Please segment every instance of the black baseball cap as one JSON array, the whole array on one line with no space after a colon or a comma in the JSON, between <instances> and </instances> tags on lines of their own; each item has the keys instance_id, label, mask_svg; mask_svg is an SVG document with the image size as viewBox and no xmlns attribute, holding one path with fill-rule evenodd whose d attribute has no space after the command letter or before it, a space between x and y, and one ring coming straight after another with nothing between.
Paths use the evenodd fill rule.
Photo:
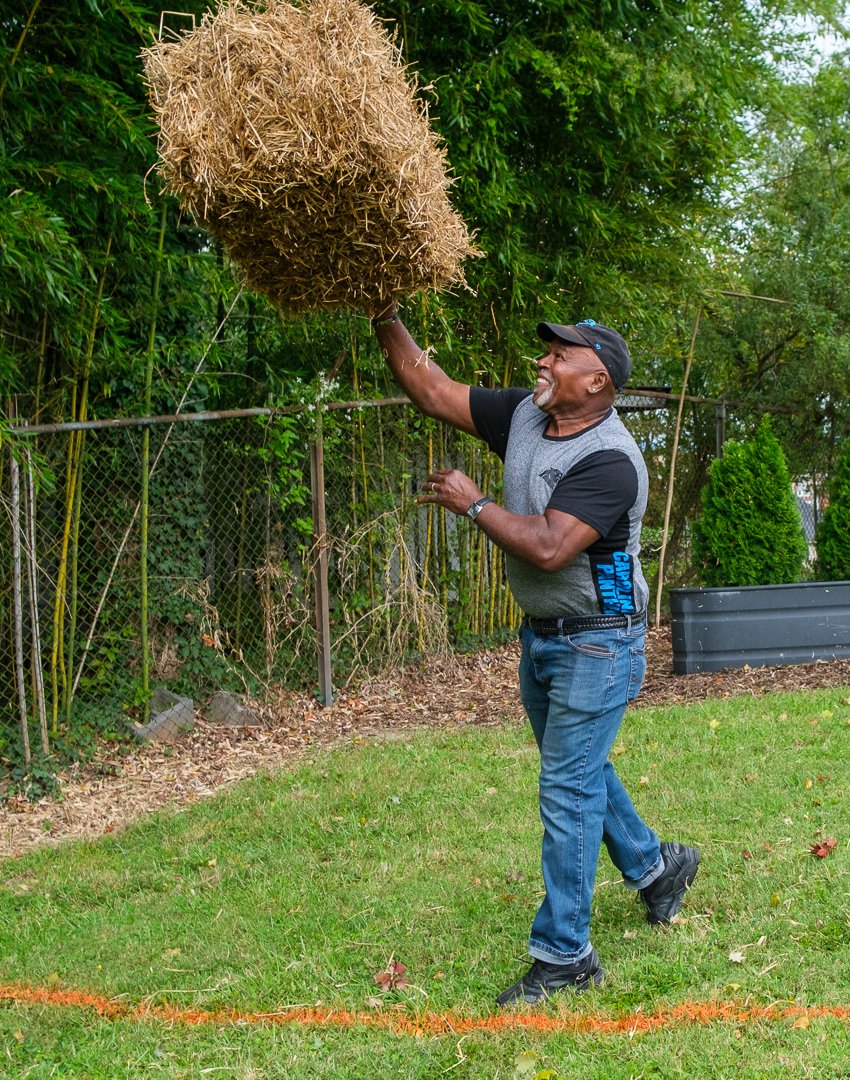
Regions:
<instances>
[{"instance_id":1,"label":"black baseball cap","mask_svg":"<svg viewBox=\"0 0 850 1080\"><path fill-rule=\"evenodd\" d=\"M555 339L571 344L594 349L598 357L608 371L615 389L619 391L624 386L631 374L632 366L627 344L620 334L587 318L573 325L563 325L540 322L537 327L538 336L545 342L550 342Z\"/></svg>"}]
</instances>

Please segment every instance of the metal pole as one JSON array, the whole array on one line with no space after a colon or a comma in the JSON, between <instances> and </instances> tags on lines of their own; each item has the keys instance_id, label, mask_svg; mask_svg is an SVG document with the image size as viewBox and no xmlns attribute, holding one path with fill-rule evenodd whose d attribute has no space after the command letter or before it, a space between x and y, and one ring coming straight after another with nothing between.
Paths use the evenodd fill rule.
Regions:
<instances>
[{"instance_id":1,"label":"metal pole","mask_svg":"<svg viewBox=\"0 0 850 1080\"><path fill-rule=\"evenodd\" d=\"M317 412L316 433L310 449L313 538L313 568L319 692L322 705L329 708L333 703L333 689L332 684L327 542L325 500L325 482L323 456L322 414L320 408Z\"/></svg>"},{"instance_id":2,"label":"metal pole","mask_svg":"<svg viewBox=\"0 0 850 1080\"><path fill-rule=\"evenodd\" d=\"M31 751L30 747L23 651L23 619L21 553L20 492L18 463L12 450L10 460L11 514L13 560L14 645L14 659L22 740L24 767L28 770L31 764Z\"/></svg>"},{"instance_id":3,"label":"metal pole","mask_svg":"<svg viewBox=\"0 0 850 1080\"><path fill-rule=\"evenodd\" d=\"M716 431L716 458L722 457L723 449L726 437L726 423L727 413L725 401L721 401L715 407Z\"/></svg>"}]
</instances>

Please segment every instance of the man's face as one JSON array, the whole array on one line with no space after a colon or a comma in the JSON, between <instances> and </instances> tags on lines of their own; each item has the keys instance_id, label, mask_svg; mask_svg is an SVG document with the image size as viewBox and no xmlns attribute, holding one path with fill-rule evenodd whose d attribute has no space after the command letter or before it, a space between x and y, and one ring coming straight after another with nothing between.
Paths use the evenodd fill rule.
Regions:
<instances>
[{"instance_id":1,"label":"man's face","mask_svg":"<svg viewBox=\"0 0 850 1080\"><path fill-rule=\"evenodd\" d=\"M551 412L559 406L585 402L586 396L583 392L589 380L601 373L607 377L607 371L591 348L573 345L556 339L546 345L546 353L536 362L537 378L531 400L543 411Z\"/></svg>"}]
</instances>

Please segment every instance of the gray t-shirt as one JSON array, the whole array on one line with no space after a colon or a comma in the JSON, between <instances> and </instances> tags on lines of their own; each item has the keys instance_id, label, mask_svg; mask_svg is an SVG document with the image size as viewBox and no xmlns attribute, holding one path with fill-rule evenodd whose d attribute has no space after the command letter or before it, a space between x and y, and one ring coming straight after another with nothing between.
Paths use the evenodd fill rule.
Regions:
<instances>
[{"instance_id":1,"label":"gray t-shirt","mask_svg":"<svg viewBox=\"0 0 850 1080\"><path fill-rule=\"evenodd\" d=\"M573 515L593 527L601 536L567 566L556 572L543 571L524 560L506 553L507 580L520 607L533 618L601 614L637 614L646 608L648 591L639 560L641 522L646 506L649 479L641 452L613 408L600 422L574 435L561 437L546 435L549 416L532 403L530 390L495 390L473 387L470 392L470 410L478 433L504 462L504 505L511 513L540 516L548 507Z\"/></svg>"}]
</instances>

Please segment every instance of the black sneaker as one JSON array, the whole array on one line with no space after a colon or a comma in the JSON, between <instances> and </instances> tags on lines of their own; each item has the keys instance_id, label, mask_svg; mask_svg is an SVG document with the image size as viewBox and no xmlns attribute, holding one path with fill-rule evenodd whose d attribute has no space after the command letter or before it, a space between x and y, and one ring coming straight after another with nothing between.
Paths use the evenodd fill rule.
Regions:
<instances>
[{"instance_id":1,"label":"black sneaker","mask_svg":"<svg viewBox=\"0 0 850 1080\"><path fill-rule=\"evenodd\" d=\"M699 850L682 844L662 842L660 846L664 867L662 874L646 888L639 890L639 896L647 911L647 921L654 925L668 925L682 907L685 895L696 875L700 859Z\"/></svg>"},{"instance_id":2,"label":"black sneaker","mask_svg":"<svg viewBox=\"0 0 850 1080\"><path fill-rule=\"evenodd\" d=\"M605 975L595 949L575 965L554 964L535 959L530 969L520 980L501 993L497 999L497 1004L501 1006L517 1004L535 1004L547 1000L554 993L564 989L569 989L579 993L603 982Z\"/></svg>"}]
</instances>

